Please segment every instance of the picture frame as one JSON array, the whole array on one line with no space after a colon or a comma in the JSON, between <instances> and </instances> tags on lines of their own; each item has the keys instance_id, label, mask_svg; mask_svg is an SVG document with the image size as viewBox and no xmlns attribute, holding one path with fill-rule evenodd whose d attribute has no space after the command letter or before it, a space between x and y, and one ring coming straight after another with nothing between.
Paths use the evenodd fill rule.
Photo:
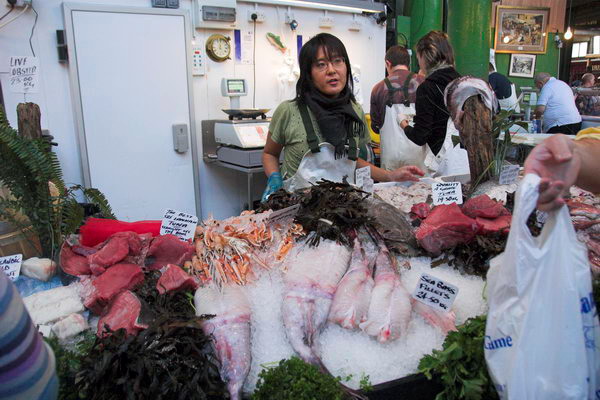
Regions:
<instances>
[{"instance_id":1,"label":"picture frame","mask_svg":"<svg viewBox=\"0 0 600 400\"><path fill-rule=\"evenodd\" d=\"M533 78L535 72L536 54L516 54L511 54L509 66L508 76L512 77L516 77Z\"/></svg>"},{"instance_id":2,"label":"picture frame","mask_svg":"<svg viewBox=\"0 0 600 400\"><path fill-rule=\"evenodd\" d=\"M526 7L504 6L497 6L496 14L495 33L495 41L494 48L496 53L517 53L542 54L546 52L547 40L547 29L549 18L550 9L546 7Z\"/></svg>"}]
</instances>

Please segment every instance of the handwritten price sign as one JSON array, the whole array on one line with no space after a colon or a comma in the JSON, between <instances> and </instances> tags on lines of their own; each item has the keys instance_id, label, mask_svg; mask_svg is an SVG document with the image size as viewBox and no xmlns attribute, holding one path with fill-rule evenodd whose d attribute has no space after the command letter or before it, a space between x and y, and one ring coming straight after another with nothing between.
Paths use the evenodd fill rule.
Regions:
<instances>
[{"instance_id":1,"label":"handwritten price sign","mask_svg":"<svg viewBox=\"0 0 600 400\"><path fill-rule=\"evenodd\" d=\"M15 93L37 93L38 89L39 67L39 61L37 57L21 56L23 57L13 56L9 58L9 83L11 91Z\"/></svg>"},{"instance_id":2,"label":"handwritten price sign","mask_svg":"<svg viewBox=\"0 0 600 400\"><path fill-rule=\"evenodd\" d=\"M0 270L8 276L12 281L16 281L19 276L22 262L22 254L13 255L4 257L0 257Z\"/></svg>"},{"instance_id":3,"label":"handwritten price sign","mask_svg":"<svg viewBox=\"0 0 600 400\"><path fill-rule=\"evenodd\" d=\"M435 205L456 203L457 204L462 204L463 200L461 184L460 182L441 182L437 183L432 183L432 190L433 204Z\"/></svg>"},{"instance_id":4,"label":"handwritten price sign","mask_svg":"<svg viewBox=\"0 0 600 400\"><path fill-rule=\"evenodd\" d=\"M441 311L448 312L451 308L454 301L458 293L458 287L453 285L433 276L423 273L412 295L412 297L424 304Z\"/></svg>"},{"instance_id":5,"label":"handwritten price sign","mask_svg":"<svg viewBox=\"0 0 600 400\"><path fill-rule=\"evenodd\" d=\"M167 209L162 220L160 232L161 235L167 234L171 234L176 236L183 240L193 239L198 220L196 216L170 209Z\"/></svg>"}]
</instances>

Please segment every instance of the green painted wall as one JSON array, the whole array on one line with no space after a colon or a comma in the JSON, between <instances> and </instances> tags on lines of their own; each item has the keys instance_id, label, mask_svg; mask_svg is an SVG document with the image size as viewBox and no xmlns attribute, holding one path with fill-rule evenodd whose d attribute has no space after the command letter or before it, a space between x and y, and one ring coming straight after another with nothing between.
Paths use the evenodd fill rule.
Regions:
<instances>
[{"instance_id":1,"label":"green painted wall","mask_svg":"<svg viewBox=\"0 0 600 400\"><path fill-rule=\"evenodd\" d=\"M443 1L439 0L406 0L404 14L410 16L410 30L409 39L410 47L413 51L412 64L412 70L416 72L419 69L414 55L415 45L420 38L432 30L441 30L443 21Z\"/></svg>"},{"instance_id":2,"label":"green painted wall","mask_svg":"<svg viewBox=\"0 0 600 400\"><path fill-rule=\"evenodd\" d=\"M535 73L542 72L547 72L556 78L558 75L559 50L555 46L554 39L555 34L550 33L547 40L546 53L544 54L537 54L534 74ZM525 78L508 76L509 66L511 54L505 53L497 54L495 56L497 72L507 76L509 80L514 83L517 88L523 87L535 87L534 84L533 78Z\"/></svg>"},{"instance_id":3,"label":"green painted wall","mask_svg":"<svg viewBox=\"0 0 600 400\"><path fill-rule=\"evenodd\" d=\"M491 0L454 0L449 2L447 32L454 51L456 68L461 75L470 75L484 79L488 76L489 51L491 43L490 16L491 18Z\"/></svg>"}]
</instances>

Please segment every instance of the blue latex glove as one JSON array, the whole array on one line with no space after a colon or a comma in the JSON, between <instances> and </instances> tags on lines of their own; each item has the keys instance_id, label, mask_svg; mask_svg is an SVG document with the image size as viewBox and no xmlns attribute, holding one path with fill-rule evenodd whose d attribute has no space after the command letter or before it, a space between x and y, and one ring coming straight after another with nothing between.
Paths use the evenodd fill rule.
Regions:
<instances>
[{"instance_id":1,"label":"blue latex glove","mask_svg":"<svg viewBox=\"0 0 600 400\"><path fill-rule=\"evenodd\" d=\"M278 172L274 172L268 177L267 185L262 195L261 202L265 202L271 194L280 189L283 185L283 180L281 174Z\"/></svg>"}]
</instances>

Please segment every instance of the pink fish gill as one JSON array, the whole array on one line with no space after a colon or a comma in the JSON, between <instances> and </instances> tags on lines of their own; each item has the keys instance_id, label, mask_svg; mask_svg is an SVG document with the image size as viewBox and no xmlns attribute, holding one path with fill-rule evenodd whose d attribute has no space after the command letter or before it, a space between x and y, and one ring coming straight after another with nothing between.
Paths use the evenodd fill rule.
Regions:
<instances>
[{"instance_id":1,"label":"pink fish gill","mask_svg":"<svg viewBox=\"0 0 600 400\"><path fill-rule=\"evenodd\" d=\"M385 342L397 339L406 333L411 316L411 300L410 295L402 284L399 274L395 271L388 251L382 241L379 244L380 250L376 260L375 269L375 284L373 288L366 321L359 324L360 328L369 335L376 337L379 342Z\"/></svg>"},{"instance_id":2,"label":"pink fish gill","mask_svg":"<svg viewBox=\"0 0 600 400\"><path fill-rule=\"evenodd\" d=\"M334 296L330 312L328 318L330 322L338 324L344 328L349 329L357 329L360 323L366 320L374 282L370 265L370 261L364 254L359 240L355 239L351 262L348 270L340 282Z\"/></svg>"},{"instance_id":3,"label":"pink fish gill","mask_svg":"<svg viewBox=\"0 0 600 400\"><path fill-rule=\"evenodd\" d=\"M350 251L343 246L329 240L322 240L318 246L312 247L302 244L298 244L293 248L286 261L287 271L284 276L285 287L282 313L287 336L292 347L304 361L318 366L326 370L319 357L315 347L318 336L325 324L329 313L334 293L340 280L346 271L350 260Z\"/></svg>"},{"instance_id":4,"label":"pink fish gill","mask_svg":"<svg viewBox=\"0 0 600 400\"><path fill-rule=\"evenodd\" d=\"M197 288L194 298L194 302L196 310L196 315L213 314L214 318L202 322L203 331L208 335L212 334L214 338L214 344L217 356L221 363L221 377L226 384L232 400L238 400L242 398L242 388L251 366L250 319L250 306L243 287L239 286L224 286L221 291L213 286Z\"/></svg>"}]
</instances>

